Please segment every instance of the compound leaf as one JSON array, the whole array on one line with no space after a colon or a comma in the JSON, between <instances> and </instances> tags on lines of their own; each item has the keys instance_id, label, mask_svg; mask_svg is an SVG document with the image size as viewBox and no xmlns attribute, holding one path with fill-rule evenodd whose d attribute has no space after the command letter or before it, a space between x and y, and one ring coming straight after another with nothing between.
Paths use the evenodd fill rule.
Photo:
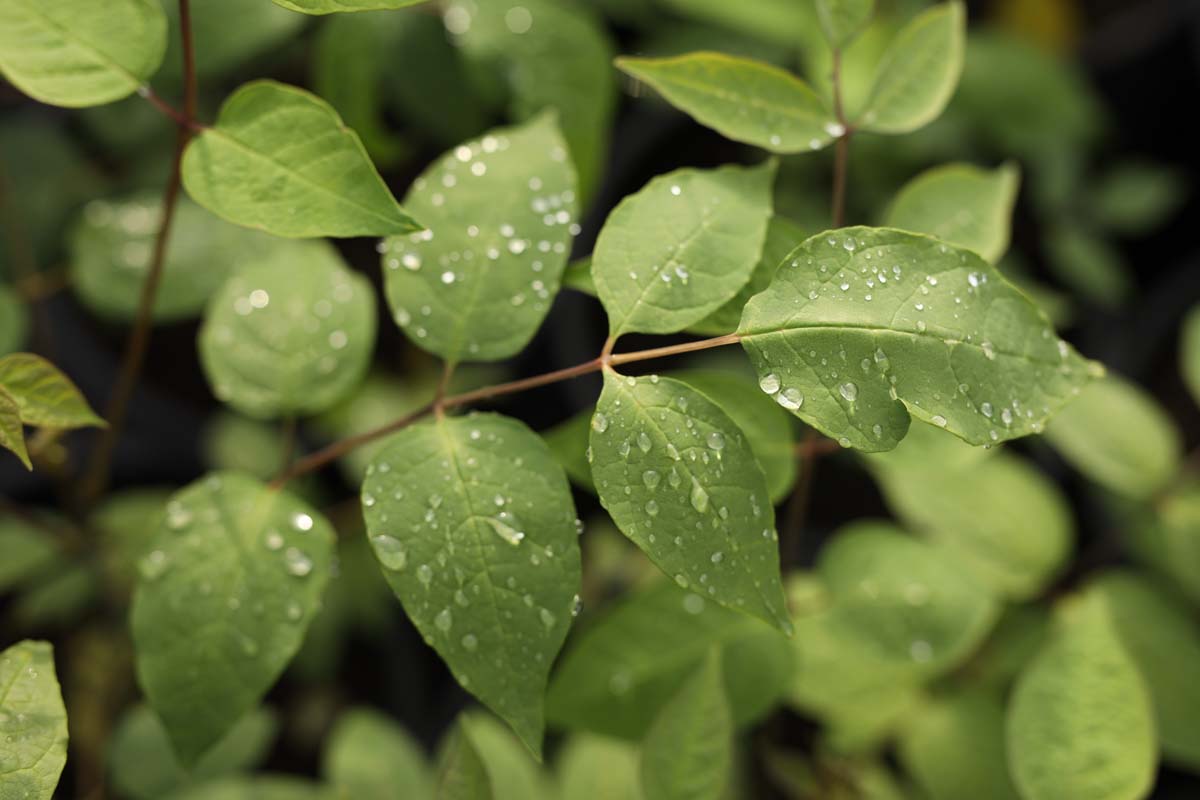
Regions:
<instances>
[{"instance_id":1,"label":"compound leaf","mask_svg":"<svg viewBox=\"0 0 1200 800\"><path fill-rule=\"evenodd\" d=\"M324 755L322 773L328 783L337 787L347 797L368 797L380 800L425 800L433 796L433 778L420 746L411 735L390 718L369 708L357 708L346 712L340 717L329 736Z\"/></svg>"},{"instance_id":2,"label":"compound leaf","mask_svg":"<svg viewBox=\"0 0 1200 800\"><path fill-rule=\"evenodd\" d=\"M39 356L27 353L16 353L0 358L0 388L6 392L20 409L20 416L23 424L58 429L69 429L92 426L105 427L106 423L94 413L85 399L69 378L48 361Z\"/></svg>"},{"instance_id":3,"label":"compound leaf","mask_svg":"<svg viewBox=\"0 0 1200 800\"><path fill-rule=\"evenodd\" d=\"M51 644L44 642L27 640L14 645L0 653L0 734L0 787L3 797L36 800L51 800L67 758L67 718L55 669Z\"/></svg>"},{"instance_id":4,"label":"compound leaf","mask_svg":"<svg viewBox=\"0 0 1200 800\"><path fill-rule=\"evenodd\" d=\"M769 288L748 301L738 333L761 377L761 386L785 408L845 446L870 452L893 449L908 431L910 415L944 428L974 445L989 444L1040 431L1050 416L1074 397L1100 368L1084 359L1054 333L1044 315L980 256L924 236L894 230L856 227L819 234L801 244L780 269Z\"/></svg>"},{"instance_id":5,"label":"compound leaf","mask_svg":"<svg viewBox=\"0 0 1200 800\"><path fill-rule=\"evenodd\" d=\"M533 753L540 753L543 724L543 698L550 666L570 626L581 574L575 511L566 478L541 439L519 422L494 414L474 414L460 418L438 418L408 428L396 435L375 458L363 487L362 501L368 534L388 581L414 624L449 666L460 683L509 723Z\"/></svg>"},{"instance_id":6,"label":"compound leaf","mask_svg":"<svg viewBox=\"0 0 1200 800\"><path fill-rule=\"evenodd\" d=\"M523 126L493 131L479 139L460 145L442 157L415 181L404 203L429 225L426 231L387 240L382 249L387 294L396 321L418 345L449 360L502 360L522 350L536 332L558 291L577 221L576 178L553 114L548 112Z\"/></svg>"},{"instance_id":7,"label":"compound leaf","mask_svg":"<svg viewBox=\"0 0 1200 800\"><path fill-rule=\"evenodd\" d=\"M355 12L388 9L397 9L421 3L426 0L273 0L276 4L288 9L312 15L320 15L343 12Z\"/></svg>"},{"instance_id":8,"label":"compound leaf","mask_svg":"<svg viewBox=\"0 0 1200 800\"><path fill-rule=\"evenodd\" d=\"M335 534L327 522L301 500L238 473L215 473L179 491L169 503L157 537L139 565L140 577L132 604L131 619L139 681L148 700L164 724L182 764L189 767L256 705L299 648L310 621L316 615L330 572Z\"/></svg>"},{"instance_id":9,"label":"compound leaf","mask_svg":"<svg viewBox=\"0 0 1200 800\"><path fill-rule=\"evenodd\" d=\"M189 144L183 160L183 184L196 202L228 221L285 237L370 236L410 233L422 227L401 209L372 165L357 135L343 124L335 110L319 98L303 90L272 81L260 80L241 86L222 106L216 125L205 129Z\"/></svg>"}]
</instances>

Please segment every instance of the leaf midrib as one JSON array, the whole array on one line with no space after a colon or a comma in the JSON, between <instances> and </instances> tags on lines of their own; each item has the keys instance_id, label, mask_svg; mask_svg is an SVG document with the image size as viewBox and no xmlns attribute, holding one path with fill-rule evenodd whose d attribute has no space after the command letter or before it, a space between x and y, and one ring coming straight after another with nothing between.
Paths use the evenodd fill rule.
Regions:
<instances>
[{"instance_id":1,"label":"leaf midrib","mask_svg":"<svg viewBox=\"0 0 1200 800\"><path fill-rule=\"evenodd\" d=\"M136 75L88 42L73 35L71 31L46 15L27 0L15 0L30 14L41 20L45 26L53 30L64 40L85 51L101 64L119 73L135 85L142 85L142 79Z\"/></svg>"}]
</instances>

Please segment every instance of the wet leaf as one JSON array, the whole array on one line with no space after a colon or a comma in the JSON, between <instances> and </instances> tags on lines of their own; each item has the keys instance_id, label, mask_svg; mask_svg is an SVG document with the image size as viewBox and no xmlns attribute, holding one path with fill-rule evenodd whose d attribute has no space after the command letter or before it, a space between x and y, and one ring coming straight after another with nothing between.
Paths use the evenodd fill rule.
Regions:
<instances>
[{"instance_id":1,"label":"wet leaf","mask_svg":"<svg viewBox=\"0 0 1200 800\"><path fill-rule=\"evenodd\" d=\"M55 669L52 646L46 642L27 640L14 645L0 653L0 732L0 780L5 798L30 798L34 800L51 800L67 758L67 718Z\"/></svg>"}]
</instances>

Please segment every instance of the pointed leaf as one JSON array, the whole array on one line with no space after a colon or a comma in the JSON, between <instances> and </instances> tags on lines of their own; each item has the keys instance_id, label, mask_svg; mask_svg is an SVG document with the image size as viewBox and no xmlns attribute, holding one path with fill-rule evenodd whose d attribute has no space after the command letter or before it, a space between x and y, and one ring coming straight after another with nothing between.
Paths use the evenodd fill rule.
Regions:
<instances>
[{"instance_id":1,"label":"pointed leaf","mask_svg":"<svg viewBox=\"0 0 1200 800\"><path fill-rule=\"evenodd\" d=\"M162 61L166 44L167 21L158 0L109 0L100 4L87 0L7 0L0 8L0 73L22 91L41 102L68 107L93 106L115 101L134 93L153 74Z\"/></svg>"},{"instance_id":2,"label":"pointed leaf","mask_svg":"<svg viewBox=\"0 0 1200 800\"><path fill-rule=\"evenodd\" d=\"M881 133L905 133L921 128L939 116L954 93L963 69L966 12L960 0L952 0L927 10L901 29L880 62L871 94L856 126L863 130Z\"/></svg>"},{"instance_id":3,"label":"pointed leaf","mask_svg":"<svg viewBox=\"0 0 1200 800\"><path fill-rule=\"evenodd\" d=\"M347 269L334 247L325 242L302 242L279 246L255 265L230 277L209 303L198 339L201 361L215 396L245 414L260 418L321 412L341 400L360 382L367 369L375 344L376 316L373 287L365 277Z\"/></svg>"},{"instance_id":4,"label":"pointed leaf","mask_svg":"<svg viewBox=\"0 0 1200 800\"><path fill-rule=\"evenodd\" d=\"M500 360L523 350L542 322L558 290L574 232L578 231L575 175L553 114L545 114L524 126L497 130L448 152L415 181L404 203L429 226L427 231L390 239L382 247L387 294L395 319L417 345L449 360Z\"/></svg>"},{"instance_id":5,"label":"pointed leaf","mask_svg":"<svg viewBox=\"0 0 1200 800\"><path fill-rule=\"evenodd\" d=\"M461 718L455 726L441 754L436 789L433 797L437 800L495 800L490 779L472 738Z\"/></svg>"},{"instance_id":6,"label":"pointed leaf","mask_svg":"<svg viewBox=\"0 0 1200 800\"><path fill-rule=\"evenodd\" d=\"M18 405L22 421L28 425L62 429L96 426L105 427L106 423L94 413L85 399L69 378L48 361L39 356L27 353L16 353L0 358L0 386Z\"/></svg>"},{"instance_id":7,"label":"pointed leaf","mask_svg":"<svg viewBox=\"0 0 1200 800\"><path fill-rule=\"evenodd\" d=\"M281 83L263 80L245 84L225 101L215 126L203 130L187 148L182 165L184 186L195 201L230 222L286 237L371 236L409 233L421 227L401 209L375 170L356 134L345 127L334 109L313 94Z\"/></svg>"},{"instance_id":8,"label":"pointed leaf","mask_svg":"<svg viewBox=\"0 0 1200 800\"><path fill-rule=\"evenodd\" d=\"M1098 800L1132 800L1146 796L1154 778L1157 746L1150 698L1136 667L1118 639L1103 598L1091 594L1070 598L1058 607L1054 631L1032 663L1020 675L1010 702L1007 721L1007 744L1010 769L1024 800L1058 800L1077 797Z\"/></svg>"},{"instance_id":9,"label":"pointed leaf","mask_svg":"<svg viewBox=\"0 0 1200 800\"><path fill-rule=\"evenodd\" d=\"M343 12L354 12L387 9L397 9L423 2L425 0L273 0L276 4L288 9L312 15L319 15Z\"/></svg>"},{"instance_id":10,"label":"pointed leaf","mask_svg":"<svg viewBox=\"0 0 1200 800\"><path fill-rule=\"evenodd\" d=\"M859 227L819 234L802 243L780 270L771 286L748 302L739 332L766 389L786 409L846 446L870 452L893 449L908 431L909 415L944 428L973 444L989 444L1040 431L1049 417L1074 397L1100 368L1086 361L1055 335L1043 314L981 257L926 237L894 230Z\"/></svg>"},{"instance_id":11,"label":"pointed leaf","mask_svg":"<svg viewBox=\"0 0 1200 800\"><path fill-rule=\"evenodd\" d=\"M38 641L23 641L0 652L0 788L4 797L37 800L51 800L67 757L67 718L55 669L51 644Z\"/></svg>"},{"instance_id":12,"label":"pointed leaf","mask_svg":"<svg viewBox=\"0 0 1200 800\"><path fill-rule=\"evenodd\" d=\"M772 208L771 190L776 169L774 160L754 168L724 167L714 170L683 169L652 179L642 190L625 198L609 216L596 242L591 269L601 301L609 315L610 331L614 337L629 332L673 333L698 322L733 298L749 279L761 253Z\"/></svg>"},{"instance_id":13,"label":"pointed leaf","mask_svg":"<svg viewBox=\"0 0 1200 800\"><path fill-rule=\"evenodd\" d=\"M884 220L887 227L927 234L956 247L974 251L991 263L996 263L1008 248L1013 210L1020 182L1020 174L1016 165L1006 164L994 170L984 170L968 164L949 164L926 171L912 180L901 189Z\"/></svg>"},{"instance_id":14,"label":"pointed leaf","mask_svg":"<svg viewBox=\"0 0 1200 800\"><path fill-rule=\"evenodd\" d=\"M344 712L329 735L323 759L322 773L328 783L336 787L347 797L374 798L378 800L425 800L433 795L433 776L418 742L403 728L387 716L366 707Z\"/></svg>"},{"instance_id":15,"label":"pointed leaf","mask_svg":"<svg viewBox=\"0 0 1200 800\"><path fill-rule=\"evenodd\" d=\"M603 389L592 424L593 474L601 502L623 533L645 551L660 569L680 584L724 606L761 618L787 631L789 627L780 578L774 515L765 480L743 433L716 404L684 383L671 379L622 377L606 369Z\"/></svg>"},{"instance_id":16,"label":"pointed leaf","mask_svg":"<svg viewBox=\"0 0 1200 800\"><path fill-rule=\"evenodd\" d=\"M480 711L468 711L461 716L461 723L470 733L471 739L489 777L495 800L548 800L549 787L541 766L508 727L491 715Z\"/></svg>"},{"instance_id":17,"label":"pointed leaf","mask_svg":"<svg viewBox=\"0 0 1200 800\"><path fill-rule=\"evenodd\" d=\"M18 350L24 345L29 331L29 316L27 308L15 291L5 285L0 285L0 356L6 355L11 352Z\"/></svg>"},{"instance_id":18,"label":"pointed leaf","mask_svg":"<svg viewBox=\"0 0 1200 800\"><path fill-rule=\"evenodd\" d=\"M698 122L734 140L754 145L776 153L808 152L826 147L841 133L841 127L823 99L804 82L782 69L756 60L712 52L698 52L670 58L619 58L616 63L626 73L649 84L673 105L691 116Z\"/></svg>"},{"instance_id":19,"label":"pointed leaf","mask_svg":"<svg viewBox=\"0 0 1200 800\"><path fill-rule=\"evenodd\" d=\"M826 39L833 48L842 48L855 38L869 22L874 10L874 0L815 0L817 18Z\"/></svg>"},{"instance_id":20,"label":"pointed leaf","mask_svg":"<svg viewBox=\"0 0 1200 800\"><path fill-rule=\"evenodd\" d=\"M188 766L229 731L242 715L257 704L299 648L328 581L333 553L334 534L327 522L301 500L238 473L215 473L182 490L170 501L157 538L139 565L141 575L130 612L140 686L169 733L181 763Z\"/></svg>"},{"instance_id":21,"label":"pointed leaf","mask_svg":"<svg viewBox=\"0 0 1200 800\"><path fill-rule=\"evenodd\" d=\"M599 736L581 734L572 737L565 743L558 757L557 770L564 800L644 800L640 786L638 766L638 751L630 744Z\"/></svg>"},{"instance_id":22,"label":"pointed leaf","mask_svg":"<svg viewBox=\"0 0 1200 800\"><path fill-rule=\"evenodd\" d=\"M15 400L0 385L0 446L16 455L29 471L33 469L26 447L24 433L24 425L21 418L20 408Z\"/></svg>"},{"instance_id":23,"label":"pointed leaf","mask_svg":"<svg viewBox=\"0 0 1200 800\"><path fill-rule=\"evenodd\" d=\"M566 479L543 442L520 422L493 414L473 414L466 417L432 419L403 430L376 456L363 487L362 501L368 534L388 581L418 629L443 658L461 684L508 722L534 754L540 753L543 725L543 698L549 669L569 629L581 575L575 511Z\"/></svg>"},{"instance_id":24,"label":"pointed leaf","mask_svg":"<svg viewBox=\"0 0 1200 800\"><path fill-rule=\"evenodd\" d=\"M662 709L647 734L643 747L641 767L642 783L645 796L663 800L719 800L730 781L733 763L732 725L728 704L723 691L719 657L713 653Z\"/></svg>"}]
</instances>

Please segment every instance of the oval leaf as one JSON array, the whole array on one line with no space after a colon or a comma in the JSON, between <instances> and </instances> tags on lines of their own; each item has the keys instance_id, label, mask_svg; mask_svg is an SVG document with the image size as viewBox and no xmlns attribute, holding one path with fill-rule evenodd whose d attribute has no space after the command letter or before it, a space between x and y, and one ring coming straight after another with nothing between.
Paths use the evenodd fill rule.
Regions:
<instances>
[{"instance_id":1,"label":"oval leaf","mask_svg":"<svg viewBox=\"0 0 1200 800\"><path fill-rule=\"evenodd\" d=\"M758 370L764 390L795 415L846 446L871 452L893 449L909 430L909 415L944 428L974 445L994 443L1040 431L1048 418L1075 396L1100 368L1086 361L1055 334L1042 313L978 255L943 244L931 238L894 230L859 227L819 234L802 243L779 271L770 287L747 303L739 331L744 346Z\"/></svg>"},{"instance_id":2,"label":"oval leaf","mask_svg":"<svg viewBox=\"0 0 1200 800\"><path fill-rule=\"evenodd\" d=\"M217 398L250 416L266 418L282 415L310 414L325 410L344 398L363 378L372 354L376 335L376 311L373 288L364 277L345 268L339 254L328 243L306 242L276 248L266 260L231 277L210 301L199 336L199 351L207 378Z\"/></svg>"},{"instance_id":3,"label":"oval leaf","mask_svg":"<svg viewBox=\"0 0 1200 800\"><path fill-rule=\"evenodd\" d=\"M166 49L167 22L158 0L109 0L101 4L86 0L6 0L0 8L0 72L19 89L39 101L59 106L78 107L98 105L118 100L135 92L158 69Z\"/></svg>"},{"instance_id":4,"label":"oval leaf","mask_svg":"<svg viewBox=\"0 0 1200 800\"><path fill-rule=\"evenodd\" d=\"M377 236L414 232L421 227L400 208L372 165L357 135L344 126L335 110L319 98L303 90L272 81L254 81L241 87L223 103L216 125L205 129L189 144L182 165L183 183L193 200L230 222L286 237Z\"/></svg>"},{"instance_id":5,"label":"oval leaf","mask_svg":"<svg viewBox=\"0 0 1200 800\"><path fill-rule=\"evenodd\" d=\"M761 253L772 208L771 190L776 169L774 160L755 168L725 167L714 170L683 169L652 179L642 190L625 198L609 216L597 239L592 264L592 273L614 337L630 332L673 333L698 322L733 298L749 279Z\"/></svg>"},{"instance_id":6,"label":"oval leaf","mask_svg":"<svg viewBox=\"0 0 1200 800\"><path fill-rule=\"evenodd\" d=\"M522 350L540 326L558 289L577 224L576 179L553 114L547 114L522 127L495 130L446 154L415 181L404 203L428 224L428 230L388 241L382 246L387 295L396 321L416 344L452 362L463 360L500 360Z\"/></svg>"},{"instance_id":7,"label":"oval leaf","mask_svg":"<svg viewBox=\"0 0 1200 800\"><path fill-rule=\"evenodd\" d=\"M309 623L317 611L332 567L334 532L327 522L301 500L238 473L216 473L182 490L170 501L156 540L139 565L141 575L132 604L131 620L140 686L163 722L182 764L191 765L261 699L301 645Z\"/></svg>"},{"instance_id":8,"label":"oval leaf","mask_svg":"<svg viewBox=\"0 0 1200 800\"><path fill-rule=\"evenodd\" d=\"M27 353L17 353L0 358L0 386L15 402L19 408L22 421L27 425L59 429L69 429L92 426L105 427L106 423L92 411L86 400L68 377L52 364L39 356Z\"/></svg>"},{"instance_id":9,"label":"oval leaf","mask_svg":"<svg viewBox=\"0 0 1200 800\"><path fill-rule=\"evenodd\" d=\"M683 588L690 588L724 606L756 616L785 630L790 629L782 590L773 510L763 474L744 435L719 406L684 383L671 379L623 377L607 369L590 436L594 478L601 502L621 530Z\"/></svg>"},{"instance_id":10,"label":"oval leaf","mask_svg":"<svg viewBox=\"0 0 1200 800\"><path fill-rule=\"evenodd\" d=\"M347 797L375 798L379 800L422 800L432 797L433 779L420 746L409 733L388 717L368 708L349 710L341 716L330 734L324 755L322 772L327 782L336 787Z\"/></svg>"},{"instance_id":11,"label":"oval leaf","mask_svg":"<svg viewBox=\"0 0 1200 800\"><path fill-rule=\"evenodd\" d=\"M0 785L5 797L51 800L67 758L67 718L55 669L51 644L39 641L24 641L0 652L0 730Z\"/></svg>"},{"instance_id":12,"label":"oval leaf","mask_svg":"<svg viewBox=\"0 0 1200 800\"><path fill-rule=\"evenodd\" d=\"M580 560L573 503L565 476L542 441L519 422L495 414L473 414L463 418L436 418L401 431L375 459L363 487L362 501L368 534L388 581L418 629L449 666L460 683L508 722L533 753L540 753L543 724L543 697L550 666L568 632L580 579Z\"/></svg>"},{"instance_id":13,"label":"oval leaf","mask_svg":"<svg viewBox=\"0 0 1200 800\"><path fill-rule=\"evenodd\" d=\"M782 69L756 60L712 52L697 52L669 58L618 58L616 64L623 71L655 88L669 102L699 122L733 140L748 143L780 154L812 151L824 148L843 132L833 113L819 95L805 83Z\"/></svg>"}]
</instances>

